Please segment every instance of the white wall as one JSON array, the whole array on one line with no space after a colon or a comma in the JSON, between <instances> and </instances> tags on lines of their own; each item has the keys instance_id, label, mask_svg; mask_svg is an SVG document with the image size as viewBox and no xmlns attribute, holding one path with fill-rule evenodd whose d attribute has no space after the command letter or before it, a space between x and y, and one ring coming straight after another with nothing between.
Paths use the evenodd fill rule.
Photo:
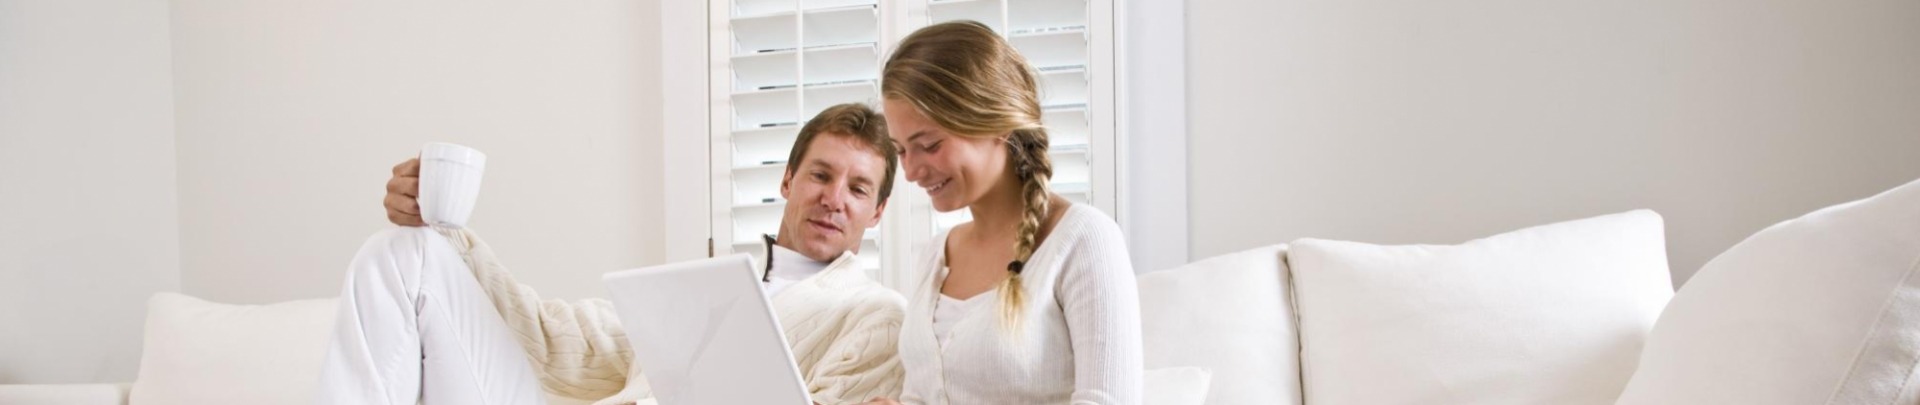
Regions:
<instances>
[{"instance_id":1,"label":"white wall","mask_svg":"<svg viewBox=\"0 0 1920 405\"><path fill-rule=\"evenodd\" d=\"M387 226L380 203L390 166L414 154L425 141L449 141L473 146L490 154L483 190L471 226L485 236L516 275L550 297L573 298L604 295L599 274L661 261L660 157L658 4L610 0L579 2L250 2L175 0L172 12L179 157L182 282L185 292L217 301L251 303L337 295L346 263L368 235Z\"/></svg>"},{"instance_id":2,"label":"white wall","mask_svg":"<svg viewBox=\"0 0 1920 405\"><path fill-rule=\"evenodd\" d=\"M1186 67L1184 63L1186 0L1122 1L1120 34L1121 96L1120 127L1125 165L1120 190L1124 195L1118 218L1127 235L1130 255L1137 273L1181 266L1191 261L1190 253L1187 128Z\"/></svg>"},{"instance_id":3,"label":"white wall","mask_svg":"<svg viewBox=\"0 0 1920 405\"><path fill-rule=\"evenodd\" d=\"M1530 225L1644 207L1665 215L1675 280L1684 280L1713 255L1768 224L1920 178L1920 2L1724 1L1493 1L1417 2L1260 0L1189 3L1188 68L1194 258L1308 236L1390 243L1451 243Z\"/></svg>"},{"instance_id":4,"label":"white wall","mask_svg":"<svg viewBox=\"0 0 1920 405\"><path fill-rule=\"evenodd\" d=\"M180 284L169 63L167 4L163 1L123 0L0 0L0 384L129 381L137 370L146 299L154 292L178 290Z\"/></svg>"}]
</instances>

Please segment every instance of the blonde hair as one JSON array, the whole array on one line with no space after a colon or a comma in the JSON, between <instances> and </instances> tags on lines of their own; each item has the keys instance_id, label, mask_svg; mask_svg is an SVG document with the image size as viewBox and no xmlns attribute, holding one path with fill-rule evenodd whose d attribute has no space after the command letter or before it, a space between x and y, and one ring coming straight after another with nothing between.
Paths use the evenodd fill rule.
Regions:
<instances>
[{"instance_id":1,"label":"blonde hair","mask_svg":"<svg viewBox=\"0 0 1920 405\"><path fill-rule=\"evenodd\" d=\"M1005 133L1010 165L1020 183L1025 208L1015 243L1015 260L1008 265L1009 278L999 286L1003 319L1008 326L1017 326L1024 302L1020 273L1036 249L1039 230L1050 209L1049 179L1054 173L1048 153L1049 137L1043 125L1035 74L1025 59L999 35L979 22L961 21L930 25L905 37L883 67L882 97L909 102L940 127L962 137L995 139Z\"/></svg>"}]
</instances>

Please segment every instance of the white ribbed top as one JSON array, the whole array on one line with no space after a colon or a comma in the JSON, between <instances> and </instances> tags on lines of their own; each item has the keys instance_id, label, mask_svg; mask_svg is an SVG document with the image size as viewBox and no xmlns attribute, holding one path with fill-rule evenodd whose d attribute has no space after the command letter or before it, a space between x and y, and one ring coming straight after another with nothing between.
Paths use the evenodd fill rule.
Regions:
<instances>
[{"instance_id":1,"label":"white ribbed top","mask_svg":"<svg viewBox=\"0 0 1920 405\"><path fill-rule=\"evenodd\" d=\"M1142 400L1143 355L1137 287L1124 239L1116 224L1098 210L1083 204L1074 204L1040 245L1022 272L1025 301L1018 328L1011 331L1003 327L998 298L982 301L976 312L954 323L945 344L936 339L934 320L940 298L939 287L945 279L945 232L921 256L915 271L926 276L908 296L910 303L901 332L900 358L907 371L901 402L909 404L1139 404Z\"/></svg>"},{"instance_id":2,"label":"white ribbed top","mask_svg":"<svg viewBox=\"0 0 1920 405\"><path fill-rule=\"evenodd\" d=\"M934 334L940 347L946 347L953 327L963 319L978 311L981 304L996 302L998 295L996 290L990 290L964 300L941 294L932 319Z\"/></svg>"}]
</instances>

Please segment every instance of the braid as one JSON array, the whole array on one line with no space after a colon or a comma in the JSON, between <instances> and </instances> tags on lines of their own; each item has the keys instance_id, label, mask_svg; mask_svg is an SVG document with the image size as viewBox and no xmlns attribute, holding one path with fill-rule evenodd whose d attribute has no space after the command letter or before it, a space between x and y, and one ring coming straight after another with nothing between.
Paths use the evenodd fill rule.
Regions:
<instances>
[{"instance_id":1,"label":"braid","mask_svg":"<svg viewBox=\"0 0 1920 405\"><path fill-rule=\"evenodd\" d=\"M1008 141L1016 175L1020 181L1024 207L1015 242L1015 260L1009 264L1010 275L1002 286L1003 322L1010 327L1017 327L1024 300L1021 278L1021 272L1035 251L1040 227L1050 211L1051 196L1049 182L1052 172L1050 158L1047 151L1048 143L1044 129L1014 130Z\"/></svg>"}]
</instances>

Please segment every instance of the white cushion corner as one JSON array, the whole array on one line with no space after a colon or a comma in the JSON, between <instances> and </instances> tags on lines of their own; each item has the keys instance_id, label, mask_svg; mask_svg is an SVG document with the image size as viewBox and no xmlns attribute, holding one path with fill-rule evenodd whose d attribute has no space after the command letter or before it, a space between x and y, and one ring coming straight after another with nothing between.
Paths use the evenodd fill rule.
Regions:
<instances>
[{"instance_id":1,"label":"white cushion corner","mask_svg":"<svg viewBox=\"0 0 1920 405\"><path fill-rule=\"evenodd\" d=\"M1913 181L1865 199L1827 207L1765 228L1712 259L1679 290L1652 329L1633 378L1620 397L1621 405L1694 403L1793 404L1920 403L1920 301L1920 181Z\"/></svg>"},{"instance_id":2,"label":"white cushion corner","mask_svg":"<svg viewBox=\"0 0 1920 405\"><path fill-rule=\"evenodd\" d=\"M1205 259L1175 268L1146 273L1139 276L1145 358L1148 369L1188 366L1204 367L1211 374L1206 403L1227 405L1242 404L1300 404L1302 395L1299 379L1299 356L1291 295L1285 262L1286 244L1259 247Z\"/></svg>"}]
</instances>

